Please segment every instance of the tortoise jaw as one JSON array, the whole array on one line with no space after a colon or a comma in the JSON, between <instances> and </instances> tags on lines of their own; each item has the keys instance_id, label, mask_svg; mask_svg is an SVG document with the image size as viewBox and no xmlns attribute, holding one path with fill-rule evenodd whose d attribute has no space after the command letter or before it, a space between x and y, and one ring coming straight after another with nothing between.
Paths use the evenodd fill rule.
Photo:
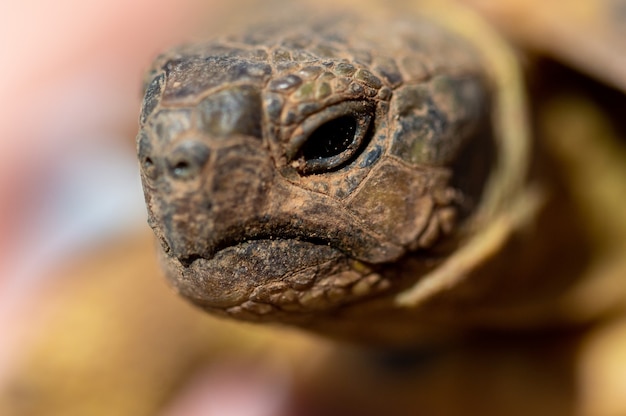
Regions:
<instances>
[{"instance_id":1,"label":"tortoise jaw","mask_svg":"<svg viewBox=\"0 0 626 416\"><path fill-rule=\"evenodd\" d=\"M347 257L340 251L327 245L289 239L279 240L258 239L238 243L218 250L209 258L198 255L191 255L181 260L169 256L160 250L161 260L165 268L168 279L180 293L195 303L208 308L228 309L258 298L263 291L274 291L280 288L304 289L314 285L315 281L324 265L329 263L346 265Z\"/></svg>"},{"instance_id":2,"label":"tortoise jaw","mask_svg":"<svg viewBox=\"0 0 626 416\"><path fill-rule=\"evenodd\" d=\"M300 290L309 289L317 279L350 269L350 263L358 262L366 272L371 266L370 253L361 254L362 247L355 246L352 236L302 219L296 222L300 225L287 224L275 219L269 222L251 221L246 224L215 232L219 238L205 244L203 251L185 249L181 246L169 244L159 250L169 280L182 294L201 306L212 308L227 308L242 304L254 297L252 293L266 290L276 290L276 284L285 283L293 289ZM396 255L395 250L389 249L383 255ZM380 257L381 253L373 256Z\"/></svg>"},{"instance_id":3,"label":"tortoise jaw","mask_svg":"<svg viewBox=\"0 0 626 416\"><path fill-rule=\"evenodd\" d=\"M214 243L209 245L206 251L202 253L197 253L181 254L176 257L183 267L189 267L195 261L202 259L209 261L215 258L222 251L259 241L289 241L304 242L316 245L332 247L336 250L345 253L347 247L342 247L341 242L331 238L317 237L305 232L301 230L294 229L286 231L272 231L275 227L266 230L262 228L251 232L249 230L255 228L252 226L244 226L225 232L223 237L219 239ZM165 252L172 250L166 245Z\"/></svg>"},{"instance_id":4,"label":"tortoise jaw","mask_svg":"<svg viewBox=\"0 0 626 416\"><path fill-rule=\"evenodd\" d=\"M366 299L390 291L392 283L378 274L374 267L351 259L338 249L326 245L297 240L254 240L227 247L219 251L210 259L194 257L187 266L161 251L161 261L169 281L180 294L204 309L240 319L259 321L303 322L320 313L329 313L344 305Z\"/></svg>"}]
</instances>

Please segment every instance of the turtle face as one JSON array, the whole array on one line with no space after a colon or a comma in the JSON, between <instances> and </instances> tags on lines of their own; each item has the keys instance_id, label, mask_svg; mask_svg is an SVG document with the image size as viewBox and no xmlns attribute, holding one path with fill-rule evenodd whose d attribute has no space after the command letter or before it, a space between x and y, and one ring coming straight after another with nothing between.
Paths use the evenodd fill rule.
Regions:
<instances>
[{"instance_id":1,"label":"turtle face","mask_svg":"<svg viewBox=\"0 0 626 416\"><path fill-rule=\"evenodd\" d=\"M465 193L456 185L453 166L475 131L485 107L484 87L475 67L426 70L425 62L416 61L415 39L399 37L389 42L398 50L383 48L368 56L333 33L309 32L302 28L289 39L267 37L252 41L244 35L241 39L180 48L157 59L146 90L138 138L138 154L150 224L161 244L161 257L169 279L181 294L208 309L248 319L300 320L313 311L332 311L344 304L358 302L384 292L392 293L398 285L384 267L410 252L426 253L453 230ZM343 23L339 26L353 35L361 27L356 23Z\"/></svg>"}]
</instances>

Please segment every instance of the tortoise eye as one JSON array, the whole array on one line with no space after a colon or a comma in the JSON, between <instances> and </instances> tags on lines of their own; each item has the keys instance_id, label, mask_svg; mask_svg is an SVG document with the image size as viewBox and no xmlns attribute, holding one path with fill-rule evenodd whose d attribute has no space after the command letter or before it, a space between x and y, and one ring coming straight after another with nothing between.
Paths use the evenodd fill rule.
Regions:
<instances>
[{"instance_id":1,"label":"tortoise eye","mask_svg":"<svg viewBox=\"0 0 626 416\"><path fill-rule=\"evenodd\" d=\"M319 160L339 155L348 150L355 141L355 135L357 127L357 121L355 117L348 115L327 122L320 126L313 132L300 150L305 160Z\"/></svg>"},{"instance_id":2,"label":"tortoise eye","mask_svg":"<svg viewBox=\"0 0 626 416\"><path fill-rule=\"evenodd\" d=\"M303 175L333 171L345 165L355 158L363 147L372 117L371 114L372 106L358 102L349 102L329 109L304 123L300 132L291 143L299 147L292 158L292 165Z\"/></svg>"}]
</instances>

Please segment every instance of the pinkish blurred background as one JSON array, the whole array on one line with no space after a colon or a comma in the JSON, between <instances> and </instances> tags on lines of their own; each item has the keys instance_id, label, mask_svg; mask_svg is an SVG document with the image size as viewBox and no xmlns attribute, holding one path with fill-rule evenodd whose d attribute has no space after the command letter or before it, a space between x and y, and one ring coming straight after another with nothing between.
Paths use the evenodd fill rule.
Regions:
<instances>
[{"instance_id":1,"label":"pinkish blurred background","mask_svg":"<svg viewBox=\"0 0 626 416\"><path fill-rule=\"evenodd\" d=\"M184 37L184 29L201 5L192 0L82 2L77 0L63 0L53 3L39 0L30 2L3 2L0 12L4 21L0 26L1 54L0 80L2 125L2 139L0 143L0 230L0 250L3 254L0 269L2 296L10 296L29 280L40 278L52 262L59 261L73 249L107 233L121 232L128 227L143 226L143 209L133 150L137 115L140 103L142 71L160 50Z\"/></svg>"},{"instance_id":2,"label":"pinkish blurred background","mask_svg":"<svg viewBox=\"0 0 626 416\"><path fill-rule=\"evenodd\" d=\"M141 96L141 82L143 70L158 52L189 35L188 29L194 26L193 16L203 15L206 22L210 22L214 4L192 0L148 0L86 2L75 0L44 1L36 0L28 2L1 2L0 7L0 98L1 130L0 159L0 332L6 335L0 349L0 361L8 356L14 336L23 329L20 324L28 311L30 300L55 268L105 240L145 228L145 213L134 153L134 139Z\"/></svg>"}]
</instances>

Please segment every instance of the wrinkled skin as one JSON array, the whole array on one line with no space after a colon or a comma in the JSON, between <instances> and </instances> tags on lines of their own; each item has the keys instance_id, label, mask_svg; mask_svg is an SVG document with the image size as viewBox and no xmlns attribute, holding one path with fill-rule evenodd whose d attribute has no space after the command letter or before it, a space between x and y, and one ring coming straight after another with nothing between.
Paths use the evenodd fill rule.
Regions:
<instances>
[{"instance_id":1,"label":"wrinkled skin","mask_svg":"<svg viewBox=\"0 0 626 416\"><path fill-rule=\"evenodd\" d=\"M179 293L211 312L248 320L293 323L336 336L390 342L419 339L424 333L505 322L503 310L517 307L530 289L526 275L539 282L532 290L543 293L542 305L552 303L550 296L568 282L556 276L546 281L535 271L513 265L534 254L521 253L516 241L499 264L480 263L485 255L472 255L481 268L471 285L446 294L449 283L437 277L439 293L398 308L397 294L419 282L466 243L469 234L485 227L489 197L483 197L488 184L506 176L497 167L500 155L492 121L494 86L480 54L468 42L425 20L370 21L343 17L321 19L307 25L265 25L240 35L175 49L157 58L147 80L138 138L138 152L150 224L160 242L160 257L169 280ZM475 270L456 269L456 275L469 278ZM503 195L516 187L502 179ZM422 286L428 294L433 286L431 276ZM504 247L508 237L490 244ZM567 252L571 243L555 244ZM514 322L521 312L512 311ZM467 309L461 316L454 310Z\"/></svg>"},{"instance_id":2,"label":"wrinkled skin","mask_svg":"<svg viewBox=\"0 0 626 416\"><path fill-rule=\"evenodd\" d=\"M317 28L295 28L289 35L272 33L271 28L224 40L176 49L160 57L154 66L144 102L138 146L150 223L161 242L162 257L170 280L182 294L201 306L241 318L299 320L313 312L329 312L346 303L363 301L375 295L396 291L403 283L384 267L411 252L423 256L426 269L437 263L436 247L454 233L459 219L471 215L485 178L480 168L469 179L458 174L455 164L489 163L488 131L483 129L488 99L485 80L470 49L432 25L400 22L384 41L369 39L379 29L350 19L319 23ZM347 41L348 35L361 39L365 45ZM424 58L436 50L438 59Z\"/></svg>"}]
</instances>

